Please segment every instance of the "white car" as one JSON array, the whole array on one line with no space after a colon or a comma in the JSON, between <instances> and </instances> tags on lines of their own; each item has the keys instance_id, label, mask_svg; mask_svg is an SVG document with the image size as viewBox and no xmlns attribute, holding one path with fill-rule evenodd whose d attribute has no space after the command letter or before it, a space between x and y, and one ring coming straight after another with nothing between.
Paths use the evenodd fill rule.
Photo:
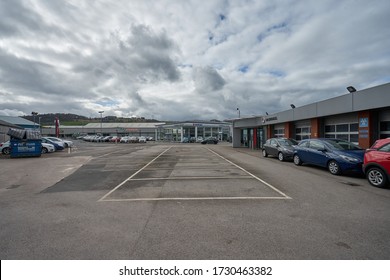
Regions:
<instances>
[{"instance_id":1,"label":"white car","mask_svg":"<svg viewBox=\"0 0 390 280\"><path fill-rule=\"evenodd\" d=\"M55 149L54 145L47 143L42 143L42 148L41 153L43 154L48 153L55 152Z\"/></svg>"},{"instance_id":2,"label":"white car","mask_svg":"<svg viewBox=\"0 0 390 280\"><path fill-rule=\"evenodd\" d=\"M120 143L129 143L129 137L127 136L125 136L120 139Z\"/></svg>"},{"instance_id":3,"label":"white car","mask_svg":"<svg viewBox=\"0 0 390 280\"><path fill-rule=\"evenodd\" d=\"M147 137L141 136L138 138L138 142L141 143L146 143L147 139L145 138Z\"/></svg>"},{"instance_id":4,"label":"white car","mask_svg":"<svg viewBox=\"0 0 390 280\"><path fill-rule=\"evenodd\" d=\"M62 142L64 147L66 148L74 146L73 145L73 141L61 139L56 137L52 137L48 136L49 137L44 137L52 141L57 142Z\"/></svg>"},{"instance_id":5,"label":"white car","mask_svg":"<svg viewBox=\"0 0 390 280\"><path fill-rule=\"evenodd\" d=\"M0 144L0 150L2 154L6 155L10 154L10 141L7 141Z\"/></svg>"}]
</instances>

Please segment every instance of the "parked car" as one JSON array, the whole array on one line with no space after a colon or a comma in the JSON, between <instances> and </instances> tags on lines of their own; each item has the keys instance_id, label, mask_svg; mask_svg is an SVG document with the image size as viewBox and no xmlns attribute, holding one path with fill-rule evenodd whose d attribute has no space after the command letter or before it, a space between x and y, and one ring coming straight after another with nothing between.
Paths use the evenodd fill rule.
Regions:
<instances>
[{"instance_id":1,"label":"parked car","mask_svg":"<svg viewBox=\"0 0 390 280\"><path fill-rule=\"evenodd\" d=\"M189 138L185 137L183 137L183 140L182 138L181 143L189 143Z\"/></svg>"},{"instance_id":2,"label":"parked car","mask_svg":"<svg viewBox=\"0 0 390 280\"><path fill-rule=\"evenodd\" d=\"M304 163L315 165L328 168L329 172L334 175L338 175L344 172L351 172L362 173L362 167L364 154L364 150L358 146L350 142L339 139L304 139L295 147L294 151L293 160L296 165L301 165Z\"/></svg>"},{"instance_id":3,"label":"parked car","mask_svg":"<svg viewBox=\"0 0 390 280\"><path fill-rule=\"evenodd\" d=\"M10 153L10 141L8 141L1 143L0 146L1 153L5 155L9 155Z\"/></svg>"},{"instance_id":4,"label":"parked car","mask_svg":"<svg viewBox=\"0 0 390 280\"><path fill-rule=\"evenodd\" d=\"M198 138L197 136L196 143L200 143L204 140L203 137L199 136Z\"/></svg>"},{"instance_id":5,"label":"parked car","mask_svg":"<svg viewBox=\"0 0 390 280\"><path fill-rule=\"evenodd\" d=\"M218 139L214 137L209 137L205 139L200 143L203 144L216 144L218 143Z\"/></svg>"},{"instance_id":6,"label":"parked car","mask_svg":"<svg viewBox=\"0 0 390 280\"><path fill-rule=\"evenodd\" d=\"M371 148L366 150L364 157L364 162L363 169L369 183L376 187L388 187L390 180L390 138L378 140L373 144Z\"/></svg>"},{"instance_id":7,"label":"parked car","mask_svg":"<svg viewBox=\"0 0 390 280\"><path fill-rule=\"evenodd\" d=\"M102 138L102 142L110 142L110 139L114 136L105 136Z\"/></svg>"},{"instance_id":8,"label":"parked car","mask_svg":"<svg viewBox=\"0 0 390 280\"><path fill-rule=\"evenodd\" d=\"M121 138L122 137L116 136L112 136L112 138L108 141L111 142L119 142Z\"/></svg>"},{"instance_id":9,"label":"parked car","mask_svg":"<svg viewBox=\"0 0 390 280\"><path fill-rule=\"evenodd\" d=\"M47 143L43 143L42 141L42 148L41 153L43 154L48 153L55 152L55 148L54 145Z\"/></svg>"},{"instance_id":10,"label":"parked car","mask_svg":"<svg viewBox=\"0 0 390 280\"><path fill-rule=\"evenodd\" d=\"M42 143L46 143L51 144L54 146L56 151L61 150L65 149L64 148L64 146L63 142L53 141L45 137L42 137Z\"/></svg>"},{"instance_id":11,"label":"parked car","mask_svg":"<svg viewBox=\"0 0 390 280\"><path fill-rule=\"evenodd\" d=\"M147 139L145 138L147 137L141 136L138 138L138 142L141 143L146 143Z\"/></svg>"},{"instance_id":12,"label":"parked car","mask_svg":"<svg viewBox=\"0 0 390 280\"><path fill-rule=\"evenodd\" d=\"M138 143L139 142L139 138L135 136L130 136L129 138L129 142L132 143Z\"/></svg>"},{"instance_id":13,"label":"parked car","mask_svg":"<svg viewBox=\"0 0 390 280\"><path fill-rule=\"evenodd\" d=\"M50 140L58 142L62 142L64 143L64 147L66 148L74 146L73 145L73 141L62 139L56 137L46 136L48 137L44 137Z\"/></svg>"},{"instance_id":14,"label":"parked car","mask_svg":"<svg viewBox=\"0 0 390 280\"><path fill-rule=\"evenodd\" d=\"M119 142L122 143L129 143L129 137L128 136L125 136L121 137L121 138Z\"/></svg>"},{"instance_id":15,"label":"parked car","mask_svg":"<svg viewBox=\"0 0 390 280\"><path fill-rule=\"evenodd\" d=\"M296 140L288 138L271 138L266 141L266 142L263 147L262 152L263 156L266 157L269 155L278 157L279 161L290 160L293 158L294 148L294 146L299 144Z\"/></svg>"}]
</instances>

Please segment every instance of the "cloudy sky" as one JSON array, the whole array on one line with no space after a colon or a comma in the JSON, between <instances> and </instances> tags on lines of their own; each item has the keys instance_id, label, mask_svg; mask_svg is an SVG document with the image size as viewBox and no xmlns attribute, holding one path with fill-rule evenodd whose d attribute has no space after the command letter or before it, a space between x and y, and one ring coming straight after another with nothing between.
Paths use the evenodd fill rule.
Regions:
<instances>
[{"instance_id":1,"label":"cloudy sky","mask_svg":"<svg viewBox=\"0 0 390 280\"><path fill-rule=\"evenodd\" d=\"M16 116L30 114L33 110L42 113L73 113L91 117L99 117L98 111L104 110L104 115L153 117L160 120L225 119L237 117L239 107L242 116L261 115L267 112L274 113L289 109L291 103L299 106L348 93L345 87L352 85L358 90L390 82L390 0L323 0L319 1L269 0L80 0L0 0L0 115Z\"/></svg>"}]
</instances>

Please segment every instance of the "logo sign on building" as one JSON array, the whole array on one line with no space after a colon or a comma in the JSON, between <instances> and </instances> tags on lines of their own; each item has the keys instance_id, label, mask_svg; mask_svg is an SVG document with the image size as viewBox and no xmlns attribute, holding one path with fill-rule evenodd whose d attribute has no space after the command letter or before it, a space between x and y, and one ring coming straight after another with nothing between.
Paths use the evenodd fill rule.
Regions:
<instances>
[{"instance_id":1,"label":"logo sign on building","mask_svg":"<svg viewBox=\"0 0 390 280\"><path fill-rule=\"evenodd\" d=\"M368 118L366 117L364 118L360 118L359 121L359 128L369 127L368 126Z\"/></svg>"}]
</instances>

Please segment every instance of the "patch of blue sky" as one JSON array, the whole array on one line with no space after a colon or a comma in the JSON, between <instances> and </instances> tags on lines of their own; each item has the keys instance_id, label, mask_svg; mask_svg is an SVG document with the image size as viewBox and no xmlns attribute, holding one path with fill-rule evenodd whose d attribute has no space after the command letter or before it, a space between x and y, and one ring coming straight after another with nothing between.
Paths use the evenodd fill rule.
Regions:
<instances>
[{"instance_id":1,"label":"patch of blue sky","mask_svg":"<svg viewBox=\"0 0 390 280\"><path fill-rule=\"evenodd\" d=\"M274 30L280 31L287 30L288 30L288 26L287 22L282 22L282 23L274 25L266 30L268 31L266 32L270 32Z\"/></svg>"},{"instance_id":2,"label":"patch of blue sky","mask_svg":"<svg viewBox=\"0 0 390 280\"><path fill-rule=\"evenodd\" d=\"M275 77L281 78L282 77L286 77L286 73L282 71L278 70L271 70L267 72L269 74Z\"/></svg>"},{"instance_id":3,"label":"patch of blue sky","mask_svg":"<svg viewBox=\"0 0 390 280\"><path fill-rule=\"evenodd\" d=\"M282 22L282 23L274 25L268 28L267 29L266 31L261 33L257 35L257 38L258 42L262 42L265 38L271 35L275 32L289 32L288 23L286 22Z\"/></svg>"},{"instance_id":4,"label":"patch of blue sky","mask_svg":"<svg viewBox=\"0 0 390 280\"><path fill-rule=\"evenodd\" d=\"M185 64L178 64L178 67L183 68L193 68L193 64L187 64L183 63Z\"/></svg>"},{"instance_id":5,"label":"patch of blue sky","mask_svg":"<svg viewBox=\"0 0 390 280\"><path fill-rule=\"evenodd\" d=\"M249 66L248 65L244 65L240 67L239 67L238 71L244 73L248 72L249 68Z\"/></svg>"},{"instance_id":6,"label":"patch of blue sky","mask_svg":"<svg viewBox=\"0 0 390 280\"><path fill-rule=\"evenodd\" d=\"M116 100L114 100L106 98L104 99L102 99L95 102L96 104L107 107L113 107L119 105L119 102Z\"/></svg>"}]
</instances>

